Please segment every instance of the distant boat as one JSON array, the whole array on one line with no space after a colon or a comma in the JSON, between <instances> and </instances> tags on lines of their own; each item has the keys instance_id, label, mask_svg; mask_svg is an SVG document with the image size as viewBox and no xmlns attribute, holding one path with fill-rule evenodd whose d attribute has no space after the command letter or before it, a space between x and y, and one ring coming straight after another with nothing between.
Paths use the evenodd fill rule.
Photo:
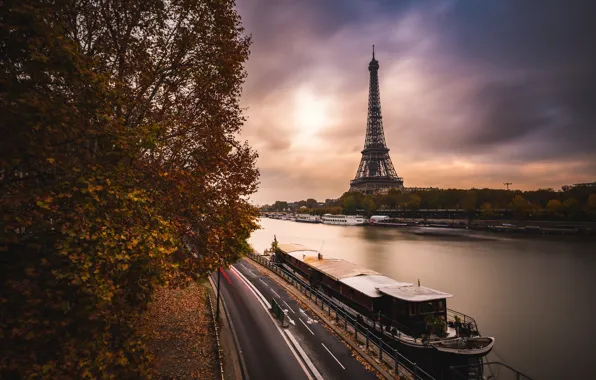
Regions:
<instances>
[{"instance_id":1,"label":"distant boat","mask_svg":"<svg viewBox=\"0 0 596 380\"><path fill-rule=\"evenodd\" d=\"M298 214L295 219L296 222L311 223L321 223L321 219L319 216L306 214Z\"/></svg>"},{"instance_id":2,"label":"distant boat","mask_svg":"<svg viewBox=\"0 0 596 380\"><path fill-rule=\"evenodd\" d=\"M372 224L376 224L374 223L385 221L390 219L390 217L385 215L374 215L370 218L369 223Z\"/></svg>"},{"instance_id":3,"label":"distant boat","mask_svg":"<svg viewBox=\"0 0 596 380\"><path fill-rule=\"evenodd\" d=\"M326 224L341 225L361 225L365 224L366 220L363 216L344 215L340 215L324 214L321 219L322 223Z\"/></svg>"}]
</instances>

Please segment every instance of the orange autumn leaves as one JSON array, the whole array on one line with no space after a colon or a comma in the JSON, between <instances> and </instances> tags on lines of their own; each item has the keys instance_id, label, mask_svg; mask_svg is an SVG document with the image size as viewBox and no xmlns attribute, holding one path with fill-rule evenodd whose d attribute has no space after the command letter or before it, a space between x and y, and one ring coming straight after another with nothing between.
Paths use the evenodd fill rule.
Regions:
<instances>
[{"instance_id":1,"label":"orange autumn leaves","mask_svg":"<svg viewBox=\"0 0 596 380\"><path fill-rule=\"evenodd\" d=\"M158 378L170 379L174 378L219 379L219 371L217 346L210 306L207 296L208 290L203 286L194 284L184 289L173 289L161 288L156 291L154 301L148 310L144 327L151 336L149 345L155 357L154 366Z\"/></svg>"}]
</instances>

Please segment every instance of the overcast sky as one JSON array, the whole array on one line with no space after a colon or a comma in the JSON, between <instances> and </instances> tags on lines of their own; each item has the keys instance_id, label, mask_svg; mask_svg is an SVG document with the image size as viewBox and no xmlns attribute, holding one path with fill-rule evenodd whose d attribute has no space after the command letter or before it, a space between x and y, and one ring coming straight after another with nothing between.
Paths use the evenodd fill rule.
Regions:
<instances>
[{"instance_id":1,"label":"overcast sky","mask_svg":"<svg viewBox=\"0 0 596 380\"><path fill-rule=\"evenodd\" d=\"M513 182L513 188L560 187L565 184L596 180L596 23L596 1L539 1L497 0L487 1L257 0L237 0L244 27L253 39L242 103L248 117L242 136L258 151L261 176L260 191L251 198L258 204L287 200L336 198L348 189L358 167L365 138L368 92L368 64L371 59L371 45L375 44L379 70L382 114L386 138L393 164L406 185L461 188L482 187L504 188L502 182Z\"/></svg>"}]
</instances>

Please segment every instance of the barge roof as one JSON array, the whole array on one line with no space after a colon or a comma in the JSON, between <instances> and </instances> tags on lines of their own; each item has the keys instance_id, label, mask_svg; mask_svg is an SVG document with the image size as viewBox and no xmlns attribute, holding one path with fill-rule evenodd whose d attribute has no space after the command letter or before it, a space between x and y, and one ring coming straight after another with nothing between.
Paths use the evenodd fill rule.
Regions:
<instances>
[{"instance_id":1,"label":"barge roof","mask_svg":"<svg viewBox=\"0 0 596 380\"><path fill-rule=\"evenodd\" d=\"M344 278L365 275L380 275L379 273L350 262L340 259L324 256L319 259L317 251L311 250L299 245L292 245L293 247L285 247L285 245L280 245L280 249L296 259L301 261L314 268L335 280L340 280ZM284 248L287 248L292 251L289 252ZM297 251L298 246L302 249Z\"/></svg>"},{"instance_id":2,"label":"barge roof","mask_svg":"<svg viewBox=\"0 0 596 380\"><path fill-rule=\"evenodd\" d=\"M422 286L416 286L411 284L408 286L397 286L399 287L388 286L379 288L380 292L389 296L409 302L419 302L443 299L453 297L453 295Z\"/></svg>"},{"instance_id":3,"label":"barge roof","mask_svg":"<svg viewBox=\"0 0 596 380\"><path fill-rule=\"evenodd\" d=\"M390 286L407 286L412 285L411 283L399 282L383 275L361 275L341 279L340 282L351 287L356 290L372 298L379 298L383 294L379 292L379 288Z\"/></svg>"},{"instance_id":4,"label":"barge roof","mask_svg":"<svg viewBox=\"0 0 596 380\"><path fill-rule=\"evenodd\" d=\"M298 260L303 262L333 279L342 283L370 297L375 298L381 297L382 294L409 302L419 302L443 299L453 297L453 295L422 286L416 286L411 283L396 281L377 272L363 267L345 260L322 255L319 259L318 251L306 247L300 244L289 243L291 244L279 244L278 246L282 251Z\"/></svg>"},{"instance_id":5,"label":"barge roof","mask_svg":"<svg viewBox=\"0 0 596 380\"><path fill-rule=\"evenodd\" d=\"M282 244L278 244L278 247L284 252L289 254L295 251L299 251L318 252L316 251L308 248L300 244L290 243L286 243Z\"/></svg>"}]
</instances>

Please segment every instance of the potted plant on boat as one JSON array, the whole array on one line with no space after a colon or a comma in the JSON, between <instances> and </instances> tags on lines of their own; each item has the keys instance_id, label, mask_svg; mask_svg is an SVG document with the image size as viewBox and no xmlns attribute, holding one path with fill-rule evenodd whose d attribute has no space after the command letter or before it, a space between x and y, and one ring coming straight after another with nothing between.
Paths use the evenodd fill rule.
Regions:
<instances>
[{"instance_id":1,"label":"potted plant on boat","mask_svg":"<svg viewBox=\"0 0 596 380\"><path fill-rule=\"evenodd\" d=\"M457 315L454 316L455 323L455 327L457 328L461 328L462 326L461 318Z\"/></svg>"},{"instance_id":2,"label":"potted plant on boat","mask_svg":"<svg viewBox=\"0 0 596 380\"><path fill-rule=\"evenodd\" d=\"M439 337L444 337L446 334L446 324L444 320L436 316L432 315L429 315L425 318L426 324L430 334L434 334Z\"/></svg>"}]
</instances>

